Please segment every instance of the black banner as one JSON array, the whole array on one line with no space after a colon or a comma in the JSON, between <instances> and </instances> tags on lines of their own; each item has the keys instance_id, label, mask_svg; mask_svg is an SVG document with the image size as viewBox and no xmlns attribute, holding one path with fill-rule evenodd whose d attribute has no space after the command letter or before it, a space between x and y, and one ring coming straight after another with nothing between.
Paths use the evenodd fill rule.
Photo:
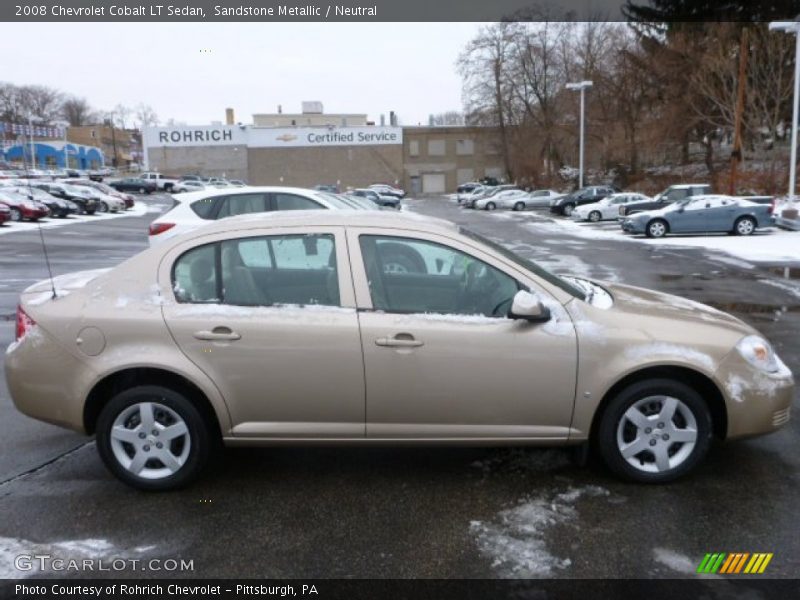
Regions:
<instances>
[{"instance_id":1,"label":"black banner","mask_svg":"<svg viewBox=\"0 0 800 600\"><path fill-rule=\"evenodd\" d=\"M262 580L255 579L231 580L176 579L172 580L97 580L79 579L63 580L47 579L3 580L0 584L0 599L59 600L119 599L150 600L185 598L208 598L224 600L251 598L301 598L321 600L365 600L370 599L395 600L476 600L480 599L543 600L552 598L562 600L626 599L669 600L698 598L734 600L738 598L763 600L796 597L799 580L778 580L754 578L717 578L637 580L344 580Z\"/></svg>"}]
</instances>

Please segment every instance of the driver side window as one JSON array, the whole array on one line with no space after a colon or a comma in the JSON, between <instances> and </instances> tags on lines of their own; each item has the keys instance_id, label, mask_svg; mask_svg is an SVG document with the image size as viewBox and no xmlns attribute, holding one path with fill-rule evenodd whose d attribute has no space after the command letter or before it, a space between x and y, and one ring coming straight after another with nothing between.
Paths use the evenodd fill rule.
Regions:
<instances>
[{"instance_id":1,"label":"driver side window","mask_svg":"<svg viewBox=\"0 0 800 600\"><path fill-rule=\"evenodd\" d=\"M398 313L433 313L505 317L515 294L521 287L516 280L495 268L461 251L429 241L398 237L362 235L359 239L373 305L376 310Z\"/></svg>"}]
</instances>

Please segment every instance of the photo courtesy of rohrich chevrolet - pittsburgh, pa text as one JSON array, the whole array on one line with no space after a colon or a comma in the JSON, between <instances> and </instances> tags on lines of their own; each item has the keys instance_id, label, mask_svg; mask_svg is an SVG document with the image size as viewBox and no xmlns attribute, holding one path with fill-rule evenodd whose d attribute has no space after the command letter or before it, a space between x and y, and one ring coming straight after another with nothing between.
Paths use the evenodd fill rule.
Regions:
<instances>
[{"instance_id":1,"label":"photo courtesy of rohrich chevrolet - pittsburgh, pa text","mask_svg":"<svg viewBox=\"0 0 800 600\"><path fill-rule=\"evenodd\" d=\"M0 600L161 600L190 599L423 600L786 600L800 590L800 421L796 417L800 363L800 0L344 0L289 3L273 0L4 0L0 5Z\"/></svg>"}]
</instances>

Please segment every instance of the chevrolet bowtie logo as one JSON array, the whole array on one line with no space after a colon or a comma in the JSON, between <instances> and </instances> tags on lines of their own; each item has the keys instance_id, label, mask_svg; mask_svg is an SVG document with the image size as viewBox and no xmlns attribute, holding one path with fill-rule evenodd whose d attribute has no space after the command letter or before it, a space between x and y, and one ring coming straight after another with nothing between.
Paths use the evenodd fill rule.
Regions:
<instances>
[{"instance_id":1,"label":"chevrolet bowtie logo","mask_svg":"<svg viewBox=\"0 0 800 600\"><path fill-rule=\"evenodd\" d=\"M289 142L297 139L297 136L289 134L284 134L282 135L277 137L276 139L280 141Z\"/></svg>"}]
</instances>

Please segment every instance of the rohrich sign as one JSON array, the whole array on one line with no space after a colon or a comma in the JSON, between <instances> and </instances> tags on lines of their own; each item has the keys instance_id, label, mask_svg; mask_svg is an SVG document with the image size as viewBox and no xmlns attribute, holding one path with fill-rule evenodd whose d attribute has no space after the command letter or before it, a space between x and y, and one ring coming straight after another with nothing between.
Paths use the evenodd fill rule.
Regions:
<instances>
[{"instance_id":1,"label":"rohrich sign","mask_svg":"<svg viewBox=\"0 0 800 600\"><path fill-rule=\"evenodd\" d=\"M402 144L402 127L378 127L374 126L337 128L333 127L256 128L245 126L221 126L210 126L153 127L144 129L144 145L148 148L206 146L243 145L253 148L344 146L396 145Z\"/></svg>"}]
</instances>

